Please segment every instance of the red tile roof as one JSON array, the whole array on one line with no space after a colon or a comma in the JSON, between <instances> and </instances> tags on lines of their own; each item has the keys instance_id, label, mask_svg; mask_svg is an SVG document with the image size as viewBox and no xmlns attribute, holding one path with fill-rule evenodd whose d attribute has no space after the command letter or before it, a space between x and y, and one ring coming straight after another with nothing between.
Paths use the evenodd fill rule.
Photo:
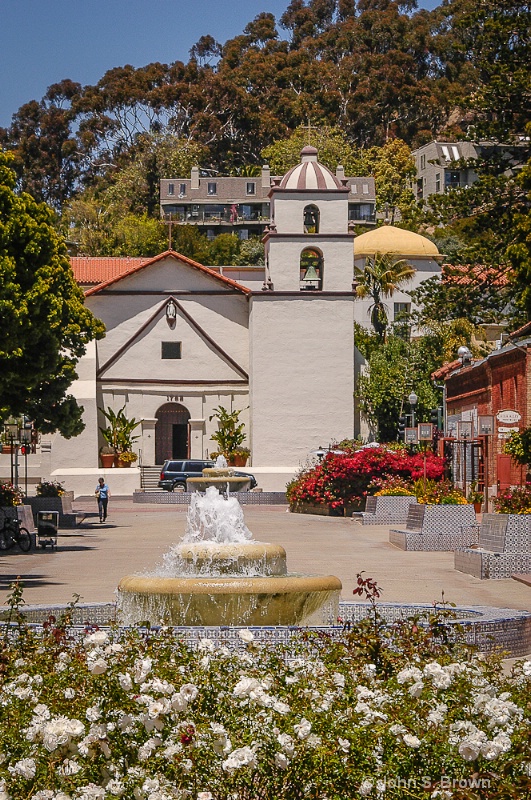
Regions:
<instances>
[{"instance_id":1,"label":"red tile roof","mask_svg":"<svg viewBox=\"0 0 531 800\"><path fill-rule=\"evenodd\" d=\"M474 283L478 285L485 283L491 283L495 286L501 287L509 285L511 268L507 267L498 269L481 265L443 265L442 271L444 280L459 285L466 286Z\"/></svg>"},{"instance_id":2,"label":"red tile roof","mask_svg":"<svg viewBox=\"0 0 531 800\"><path fill-rule=\"evenodd\" d=\"M510 339L531 335L531 321L529 321L510 334Z\"/></svg>"},{"instance_id":3,"label":"red tile roof","mask_svg":"<svg viewBox=\"0 0 531 800\"><path fill-rule=\"evenodd\" d=\"M431 379L434 380L444 378L452 372L462 366L462 363L460 359L458 359L451 362L446 363L431 374Z\"/></svg>"},{"instance_id":4,"label":"red tile roof","mask_svg":"<svg viewBox=\"0 0 531 800\"><path fill-rule=\"evenodd\" d=\"M85 256L83 257L71 257L71 263L75 278L78 283L83 285L92 284L99 284L119 276L129 271L133 268L146 263L151 260L149 257L95 257Z\"/></svg>"},{"instance_id":5,"label":"red tile roof","mask_svg":"<svg viewBox=\"0 0 531 800\"><path fill-rule=\"evenodd\" d=\"M89 289L85 292L85 296L91 296L116 283L126 277L143 269L147 266L169 257L184 263L224 284L228 288L236 289L244 294L251 294L251 290L241 284L218 273L211 269L200 264L172 250L168 250L152 258L145 260L141 264L132 265L124 272L122 272Z\"/></svg>"}]
</instances>

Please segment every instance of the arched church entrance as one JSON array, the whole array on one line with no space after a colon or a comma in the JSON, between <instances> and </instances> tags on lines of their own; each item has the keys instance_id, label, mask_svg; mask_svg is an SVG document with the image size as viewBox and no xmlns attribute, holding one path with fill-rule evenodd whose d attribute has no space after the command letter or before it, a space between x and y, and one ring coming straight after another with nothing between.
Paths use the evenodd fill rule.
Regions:
<instances>
[{"instance_id":1,"label":"arched church entrance","mask_svg":"<svg viewBox=\"0 0 531 800\"><path fill-rule=\"evenodd\" d=\"M155 453L156 463L160 465L167 459L183 459L189 456L189 424L190 414L185 407L177 403L166 403L159 408L156 413L155 438Z\"/></svg>"}]
</instances>

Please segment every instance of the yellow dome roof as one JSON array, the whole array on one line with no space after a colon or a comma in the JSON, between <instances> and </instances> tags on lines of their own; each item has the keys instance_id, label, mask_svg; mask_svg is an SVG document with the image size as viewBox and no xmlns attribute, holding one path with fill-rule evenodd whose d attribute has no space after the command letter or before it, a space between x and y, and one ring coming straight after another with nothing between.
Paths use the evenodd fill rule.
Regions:
<instances>
[{"instance_id":1,"label":"yellow dome roof","mask_svg":"<svg viewBox=\"0 0 531 800\"><path fill-rule=\"evenodd\" d=\"M354 241L354 256L373 256L377 253L384 254L394 254L402 256L431 257L440 255L437 246L431 241L425 237L415 233L389 225L384 225L375 229L356 237Z\"/></svg>"}]
</instances>

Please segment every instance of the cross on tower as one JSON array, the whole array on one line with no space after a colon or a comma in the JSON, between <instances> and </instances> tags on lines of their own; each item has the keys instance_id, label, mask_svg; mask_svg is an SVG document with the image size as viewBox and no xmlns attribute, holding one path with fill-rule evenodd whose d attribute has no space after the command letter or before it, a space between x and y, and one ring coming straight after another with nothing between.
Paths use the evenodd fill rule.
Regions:
<instances>
[{"instance_id":1,"label":"cross on tower","mask_svg":"<svg viewBox=\"0 0 531 800\"><path fill-rule=\"evenodd\" d=\"M310 119L308 118L307 126L308 140L307 144L311 146L311 140L310 142L311 135L311 131L312 129L317 131L319 129L316 127L311 125Z\"/></svg>"}]
</instances>

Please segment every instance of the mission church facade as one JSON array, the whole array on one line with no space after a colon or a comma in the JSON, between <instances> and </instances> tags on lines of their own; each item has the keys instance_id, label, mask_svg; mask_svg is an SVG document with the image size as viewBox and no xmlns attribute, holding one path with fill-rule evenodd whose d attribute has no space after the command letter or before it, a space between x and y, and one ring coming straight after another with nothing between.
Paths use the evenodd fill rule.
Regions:
<instances>
[{"instance_id":1,"label":"mission church facade","mask_svg":"<svg viewBox=\"0 0 531 800\"><path fill-rule=\"evenodd\" d=\"M253 469L263 489L281 489L313 448L355 435L354 404L354 232L348 218L349 186L318 161L316 149L308 145L301 151L301 162L280 179L274 179L270 192L271 222L265 233L265 267L210 269L171 250L133 265L129 270L86 290L86 305L106 325L106 338L92 344L78 366L78 378L71 390L84 410L85 430L79 437L66 441L56 434L51 440L51 473L77 492L86 491L87 476L99 472L98 455L103 442L98 427L107 425L99 408L125 409L126 415L141 421L135 448L143 465L162 464L166 458L207 458L216 445L210 438L218 426L212 416L216 407L241 410ZM128 492L139 485L138 470L113 470L114 493ZM432 254L418 256L426 262L414 284L440 268ZM373 230L359 240L379 233Z\"/></svg>"}]
</instances>

